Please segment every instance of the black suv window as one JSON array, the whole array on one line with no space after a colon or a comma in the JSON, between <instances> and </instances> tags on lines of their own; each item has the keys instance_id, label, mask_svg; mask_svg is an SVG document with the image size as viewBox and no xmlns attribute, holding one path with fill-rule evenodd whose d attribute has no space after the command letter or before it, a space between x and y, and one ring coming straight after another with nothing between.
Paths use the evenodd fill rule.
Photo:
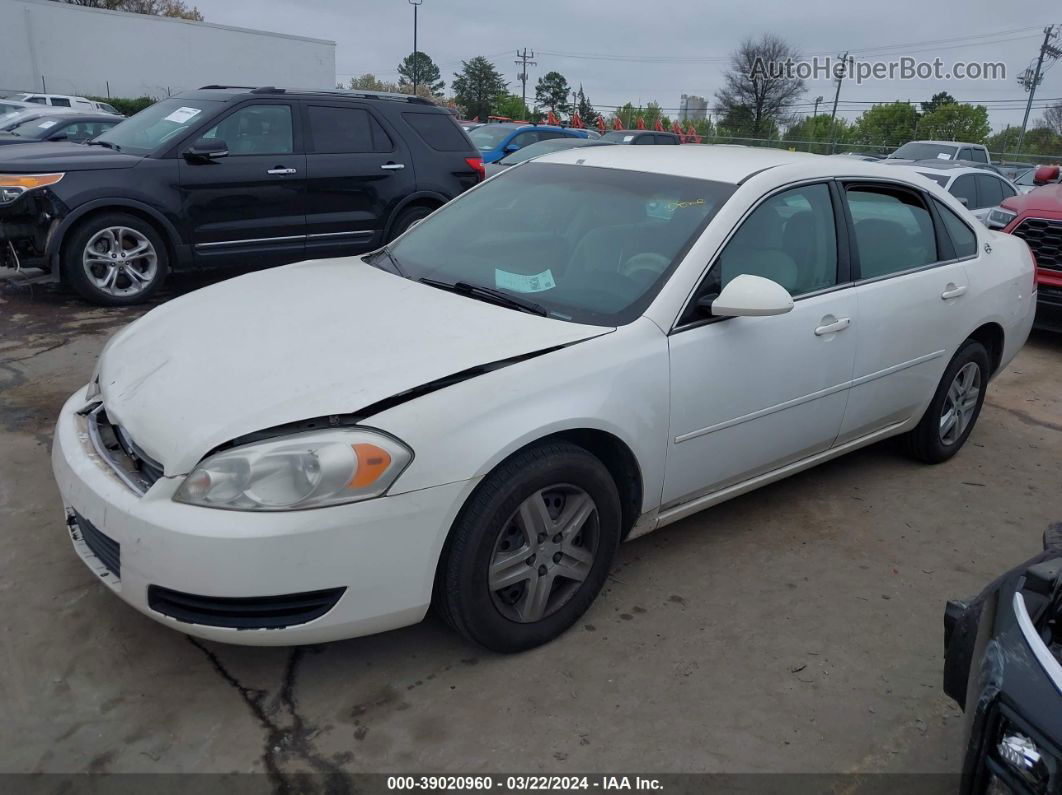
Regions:
<instances>
[{"instance_id":1,"label":"black suv window","mask_svg":"<svg viewBox=\"0 0 1062 795\"><path fill-rule=\"evenodd\" d=\"M293 136L292 113L290 105L266 104L246 106L236 111L205 133L202 137L224 140L231 156L250 155L287 154L293 152Z\"/></svg>"},{"instance_id":2,"label":"black suv window","mask_svg":"<svg viewBox=\"0 0 1062 795\"><path fill-rule=\"evenodd\" d=\"M472 148L464 133L450 114L435 112L407 112L402 114L403 118L424 142L437 151L465 151Z\"/></svg>"},{"instance_id":3,"label":"black suv window","mask_svg":"<svg viewBox=\"0 0 1062 795\"><path fill-rule=\"evenodd\" d=\"M965 206L973 210L978 207L974 175L970 174L958 176L949 190L952 195L961 200L965 199Z\"/></svg>"},{"instance_id":4,"label":"black suv window","mask_svg":"<svg viewBox=\"0 0 1062 795\"><path fill-rule=\"evenodd\" d=\"M363 108L312 105L308 108L314 152L331 154L350 153L391 152L394 147L390 138L371 114Z\"/></svg>"}]
</instances>

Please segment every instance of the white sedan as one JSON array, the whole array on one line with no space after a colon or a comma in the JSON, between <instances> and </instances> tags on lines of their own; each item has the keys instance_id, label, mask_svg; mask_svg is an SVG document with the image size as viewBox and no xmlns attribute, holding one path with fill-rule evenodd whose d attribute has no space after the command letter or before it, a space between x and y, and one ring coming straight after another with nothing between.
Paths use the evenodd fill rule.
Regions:
<instances>
[{"instance_id":1,"label":"white sedan","mask_svg":"<svg viewBox=\"0 0 1062 795\"><path fill-rule=\"evenodd\" d=\"M886 437L902 435L914 457L942 463L961 449L974 427L990 378L1008 363L1025 342L1035 313L1033 260L1023 240L984 229L953 197L917 176L872 163L771 150L703 147L583 147L515 166L443 207L387 247L364 257L304 262L226 281L161 305L113 336L90 383L71 397L58 420L52 459L75 550L116 595L155 620L191 635L245 645L321 643L419 622L432 603L463 636L493 649L513 652L549 641L574 623L599 593L618 545L732 497Z\"/></svg>"}]
</instances>

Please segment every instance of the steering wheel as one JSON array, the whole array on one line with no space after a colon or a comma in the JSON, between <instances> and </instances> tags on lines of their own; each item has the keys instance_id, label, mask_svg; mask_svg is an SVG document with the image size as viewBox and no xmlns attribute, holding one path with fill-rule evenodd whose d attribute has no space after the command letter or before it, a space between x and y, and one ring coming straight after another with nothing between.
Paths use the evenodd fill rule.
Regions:
<instances>
[{"instance_id":1,"label":"steering wheel","mask_svg":"<svg viewBox=\"0 0 1062 795\"><path fill-rule=\"evenodd\" d=\"M658 278L670 264L670 260L662 255L650 252L645 252L633 256L624 261L618 270L619 275L638 280L644 279L643 273L648 275L653 279Z\"/></svg>"}]
</instances>

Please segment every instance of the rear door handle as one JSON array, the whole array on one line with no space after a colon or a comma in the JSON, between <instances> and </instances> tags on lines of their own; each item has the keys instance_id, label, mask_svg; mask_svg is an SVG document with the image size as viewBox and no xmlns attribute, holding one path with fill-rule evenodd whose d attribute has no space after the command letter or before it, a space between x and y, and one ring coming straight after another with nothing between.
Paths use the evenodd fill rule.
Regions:
<instances>
[{"instance_id":1,"label":"rear door handle","mask_svg":"<svg viewBox=\"0 0 1062 795\"><path fill-rule=\"evenodd\" d=\"M947 300L960 297L967 291L967 286L957 286L950 282L940 296L943 300Z\"/></svg>"},{"instance_id":2,"label":"rear door handle","mask_svg":"<svg viewBox=\"0 0 1062 795\"><path fill-rule=\"evenodd\" d=\"M841 331L849 327L850 323L850 318L845 317L837 319L833 322L818 326L815 330L814 335L821 336Z\"/></svg>"},{"instance_id":3,"label":"rear door handle","mask_svg":"<svg viewBox=\"0 0 1062 795\"><path fill-rule=\"evenodd\" d=\"M270 175L281 175L294 174L298 171L294 168L290 168L279 166L268 170L266 173Z\"/></svg>"},{"instance_id":4,"label":"rear door handle","mask_svg":"<svg viewBox=\"0 0 1062 795\"><path fill-rule=\"evenodd\" d=\"M387 163L380 166L381 169L386 170L401 170L405 168L404 164L398 163Z\"/></svg>"}]
</instances>

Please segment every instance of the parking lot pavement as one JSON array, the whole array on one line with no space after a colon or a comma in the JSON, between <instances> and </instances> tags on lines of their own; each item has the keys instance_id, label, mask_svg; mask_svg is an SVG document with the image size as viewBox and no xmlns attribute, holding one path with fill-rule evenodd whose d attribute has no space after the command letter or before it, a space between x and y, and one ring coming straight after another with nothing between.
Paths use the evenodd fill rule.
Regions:
<instances>
[{"instance_id":1,"label":"parking lot pavement","mask_svg":"<svg viewBox=\"0 0 1062 795\"><path fill-rule=\"evenodd\" d=\"M66 396L85 381L107 335L145 310L91 309L51 285L0 284L0 701L6 708L0 731L0 771L261 771L280 784L293 772L372 772L957 771L960 759L962 717L941 692L942 616L945 598L967 594L1038 550L1042 527L1062 517L1058 474L1062 466L1062 336L1037 334L993 385L971 442L954 461L934 468L913 464L886 444L869 448L710 510L622 547L606 591L576 628L545 648L505 658L465 644L435 621L378 636L298 649L230 647L190 640L136 613L109 593L72 552L48 460L52 422ZM181 279L161 300L202 283Z\"/></svg>"}]
</instances>

